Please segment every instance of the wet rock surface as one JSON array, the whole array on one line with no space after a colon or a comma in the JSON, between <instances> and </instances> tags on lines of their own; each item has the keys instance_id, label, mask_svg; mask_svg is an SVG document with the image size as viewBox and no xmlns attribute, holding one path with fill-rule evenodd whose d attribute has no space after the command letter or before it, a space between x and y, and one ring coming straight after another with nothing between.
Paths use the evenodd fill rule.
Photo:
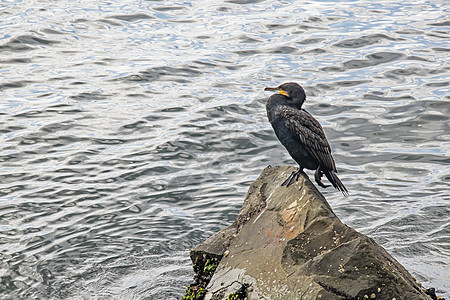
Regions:
<instances>
[{"instance_id":1,"label":"wet rock surface","mask_svg":"<svg viewBox=\"0 0 450 300\"><path fill-rule=\"evenodd\" d=\"M376 299L432 299L422 291L422 287L408 272L405 268L370 238L343 224L335 215L324 197L310 181L303 175L298 182L287 188L280 185L295 168L291 167L272 167L268 166L250 187L236 221L230 226L217 233L191 251L191 258L194 264L204 264L208 260L220 261L212 276L202 282L206 287L205 299ZM201 277L197 272L197 279Z\"/></svg>"}]
</instances>

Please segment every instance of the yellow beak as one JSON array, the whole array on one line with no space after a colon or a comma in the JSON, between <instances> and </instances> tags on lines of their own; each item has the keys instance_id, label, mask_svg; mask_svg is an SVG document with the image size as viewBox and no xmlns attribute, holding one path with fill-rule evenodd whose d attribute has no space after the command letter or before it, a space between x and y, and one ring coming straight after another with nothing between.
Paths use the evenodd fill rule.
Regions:
<instances>
[{"instance_id":1,"label":"yellow beak","mask_svg":"<svg viewBox=\"0 0 450 300\"><path fill-rule=\"evenodd\" d=\"M278 92L283 95L286 96L288 96L288 93L287 92L283 90L278 87L274 88L270 87L267 87L263 90L265 91L269 91Z\"/></svg>"}]
</instances>

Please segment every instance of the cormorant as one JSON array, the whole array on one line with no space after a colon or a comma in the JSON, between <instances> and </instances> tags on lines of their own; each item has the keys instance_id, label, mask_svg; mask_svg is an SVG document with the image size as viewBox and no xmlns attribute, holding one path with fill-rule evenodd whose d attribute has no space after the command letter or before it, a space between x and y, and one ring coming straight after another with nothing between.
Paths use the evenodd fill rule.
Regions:
<instances>
[{"instance_id":1,"label":"cormorant","mask_svg":"<svg viewBox=\"0 0 450 300\"><path fill-rule=\"evenodd\" d=\"M333 187L342 192L344 196L348 196L348 192L346 188L338 177L335 163L331 153L331 148L320 124L312 115L301 107L306 99L306 95L304 89L297 83L289 82L281 85L276 88L265 88L265 91L274 91L279 93L270 96L267 102L266 107L268 118L279 140L288 151L291 156L299 165L299 170L294 172L283 182L282 186L289 186L298 180L299 176L304 173L303 168L315 170L315 179L318 185L324 188L330 186L325 184L320 180L324 174L333 186Z\"/></svg>"}]
</instances>

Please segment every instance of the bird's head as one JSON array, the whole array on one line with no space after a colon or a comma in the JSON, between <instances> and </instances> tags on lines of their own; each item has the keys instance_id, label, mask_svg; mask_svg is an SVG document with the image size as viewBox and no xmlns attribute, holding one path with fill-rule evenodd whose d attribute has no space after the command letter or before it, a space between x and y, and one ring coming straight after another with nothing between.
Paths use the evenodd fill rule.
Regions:
<instances>
[{"instance_id":1,"label":"bird's head","mask_svg":"<svg viewBox=\"0 0 450 300\"><path fill-rule=\"evenodd\" d=\"M304 89L298 84L293 82L289 82L281 85L275 88L266 87L264 91L271 91L278 92L283 95L290 99L288 101L300 109L302 105L306 99L306 95Z\"/></svg>"}]
</instances>

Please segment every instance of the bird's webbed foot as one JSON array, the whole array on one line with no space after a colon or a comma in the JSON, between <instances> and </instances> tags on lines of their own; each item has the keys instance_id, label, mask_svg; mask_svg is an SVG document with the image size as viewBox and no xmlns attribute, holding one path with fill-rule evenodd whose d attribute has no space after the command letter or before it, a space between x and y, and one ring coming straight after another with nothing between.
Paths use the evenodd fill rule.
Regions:
<instances>
[{"instance_id":1,"label":"bird's webbed foot","mask_svg":"<svg viewBox=\"0 0 450 300\"><path fill-rule=\"evenodd\" d=\"M315 174L315 180L319 186L320 186L324 188L330 187L330 185L325 185L321 180L321 179L324 174L324 172L322 171L320 166L319 166L316 171Z\"/></svg>"},{"instance_id":2,"label":"bird's webbed foot","mask_svg":"<svg viewBox=\"0 0 450 300\"><path fill-rule=\"evenodd\" d=\"M292 174L283 182L281 186L285 186L288 187L294 183L297 182L301 175L304 174L306 175L306 173L304 173L303 168L300 168L296 171L292 172Z\"/></svg>"}]
</instances>

